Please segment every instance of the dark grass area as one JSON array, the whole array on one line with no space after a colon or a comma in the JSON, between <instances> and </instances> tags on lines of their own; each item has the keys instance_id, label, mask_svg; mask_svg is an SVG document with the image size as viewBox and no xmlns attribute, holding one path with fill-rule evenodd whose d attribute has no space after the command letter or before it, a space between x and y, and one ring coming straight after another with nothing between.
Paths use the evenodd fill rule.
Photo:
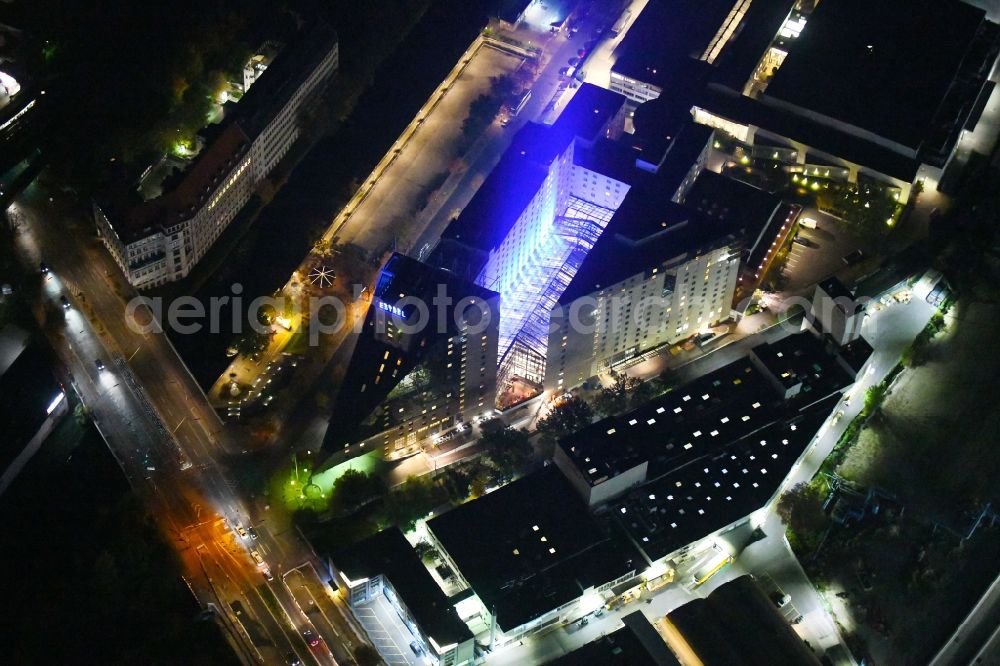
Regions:
<instances>
[{"instance_id":1,"label":"dark grass area","mask_svg":"<svg viewBox=\"0 0 1000 666\"><path fill-rule=\"evenodd\" d=\"M231 284L242 283L244 302L280 287L305 256L314 241L353 192L358 180L368 175L486 22L490 2L458 0L436 0L389 58L376 71L372 84L361 97L353 112L334 135L320 140L295 168L287 182L232 251L223 266L194 294L205 302L213 296L231 295ZM200 384L207 389L229 363L224 353L234 336L229 328L216 334L205 332L189 336L172 335L173 342ZM359 48L351 31L341 28L341 59L344 68L351 68L352 49ZM222 318L224 325L230 319L227 311ZM380 29L377 21L366 29Z\"/></svg>"},{"instance_id":2,"label":"dark grass area","mask_svg":"<svg viewBox=\"0 0 1000 666\"><path fill-rule=\"evenodd\" d=\"M887 397L846 454L836 473L863 487L877 486L896 496L905 510L902 518L891 513L850 528L835 527L816 559L805 562L815 580L829 582L848 591L848 604L860 626L858 632L877 664L925 665L970 610L1000 571L1000 527L982 527L963 544L959 535L967 534L977 513L990 501L995 507L1000 497L1000 461L994 441L1000 425L1000 408L991 391L1000 363L991 345L1000 317L1000 306L960 299L945 318L947 325L928 345L921 357L897 377ZM871 589L866 590L861 578L868 579Z\"/></svg>"},{"instance_id":3,"label":"dark grass area","mask_svg":"<svg viewBox=\"0 0 1000 666\"><path fill-rule=\"evenodd\" d=\"M810 565L811 573L847 591L848 601L856 620L860 621L860 634L876 664L916 666L926 664L952 633L1000 571L1000 528L984 529L963 545L955 536L941 530L935 532L927 524L904 518L898 521L874 522L860 528L839 531L828 541L821 562ZM858 571L867 571L872 589L864 590Z\"/></svg>"},{"instance_id":4,"label":"dark grass area","mask_svg":"<svg viewBox=\"0 0 1000 666\"><path fill-rule=\"evenodd\" d=\"M197 620L200 609L180 577L174 556L127 486L116 463L93 426L81 427L69 416L0 500L0 569L4 574L4 619L0 624L0 651L6 664L94 663L115 664L221 664L238 663L214 623Z\"/></svg>"}]
</instances>

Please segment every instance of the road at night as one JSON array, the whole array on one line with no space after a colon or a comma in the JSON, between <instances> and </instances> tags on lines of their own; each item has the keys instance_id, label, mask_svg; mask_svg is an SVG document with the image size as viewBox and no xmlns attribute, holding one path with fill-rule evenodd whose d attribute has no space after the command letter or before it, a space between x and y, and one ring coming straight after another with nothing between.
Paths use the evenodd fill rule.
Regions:
<instances>
[{"instance_id":1,"label":"road at night","mask_svg":"<svg viewBox=\"0 0 1000 666\"><path fill-rule=\"evenodd\" d=\"M272 535L263 528L257 540L241 537L233 528L237 523L245 528L264 520L259 507L243 502L238 487L226 470L227 462L241 454L162 334L139 334L125 325L126 304L120 294L132 294L94 238L77 223L57 214L33 189L17 203L18 245L25 264L35 268L43 258L52 272L42 279L42 295L37 312L75 388L132 485L178 553L186 582L203 606L216 611L231 643L245 663L278 663L293 651L306 663L350 663L346 649L359 640L329 595L319 595L327 620L317 625L298 607L281 574L313 563L309 548L294 530ZM324 638L330 649L307 646L301 634L307 629ZM312 565L303 569L316 589L323 589ZM65 311L58 304L59 295L67 295L73 307ZM265 565L259 567L250 554L256 549ZM267 582L263 569L269 568L274 579ZM101 360L106 368L99 371L95 361Z\"/></svg>"}]
</instances>

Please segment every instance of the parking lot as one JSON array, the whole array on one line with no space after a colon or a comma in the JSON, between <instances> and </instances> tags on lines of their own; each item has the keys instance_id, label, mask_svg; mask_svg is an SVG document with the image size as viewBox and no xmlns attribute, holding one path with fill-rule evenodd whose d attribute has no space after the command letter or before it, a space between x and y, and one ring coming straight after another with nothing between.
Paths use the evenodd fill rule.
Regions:
<instances>
[{"instance_id":1,"label":"parking lot","mask_svg":"<svg viewBox=\"0 0 1000 666\"><path fill-rule=\"evenodd\" d=\"M860 248L861 242L846 231L842 223L814 208L806 208L802 212L798 220L809 219L816 221L816 229L800 226L796 237L798 241L793 241L784 270L789 282L784 290L793 293L818 282L836 273L845 267L844 257Z\"/></svg>"},{"instance_id":2,"label":"parking lot","mask_svg":"<svg viewBox=\"0 0 1000 666\"><path fill-rule=\"evenodd\" d=\"M352 610L385 662L391 666L411 665L416 666L422 663L410 648L410 643L415 639L383 595L379 595L376 599L360 604Z\"/></svg>"}]
</instances>

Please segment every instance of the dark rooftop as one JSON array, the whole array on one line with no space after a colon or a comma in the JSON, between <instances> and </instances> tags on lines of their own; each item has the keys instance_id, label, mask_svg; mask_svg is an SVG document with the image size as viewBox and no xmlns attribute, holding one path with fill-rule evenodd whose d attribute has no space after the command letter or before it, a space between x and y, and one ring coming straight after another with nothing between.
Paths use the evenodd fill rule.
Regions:
<instances>
[{"instance_id":1,"label":"dark rooftop","mask_svg":"<svg viewBox=\"0 0 1000 666\"><path fill-rule=\"evenodd\" d=\"M589 142L599 138L599 133L618 113L627 102L625 97L613 91L588 83L583 83L552 125L553 130L562 136L577 136Z\"/></svg>"},{"instance_id":2,"label":"dark rooftop","mask_svg":"<svg viewBox=\"0 0 1000 666\"><path fill-rule=\"evenodd\" d=\"M807 330L775 342L759 344L750 351L779 383L789 388L801 382L803 394L811 394L818 399L824 397L853 383L855 378L848 373L825 348L822 340Z\"/></svg>"},{"instance_id":3,"label":"dark rooftop","mask_svg":"<svg viewBox=\"0 0 1000 666\"><path fill-rule=\"evenodd\" d=\"M441 285L453 305L468 297L492 300L497 294L465 280L448 271L433 267L401 254L394 254L380 273L362 330L353 351L331 415L330 425L325 436L324 446L340 448L346 440L360 435L359 427L407 375L457 332L454 307L445 306L446 329L433 325L425 326L415 333L398 335L391 343L385 336L377 335L377 325L392 318L381 308L397 308L396 304L405 297L413 297L426 304L433 303ZM467 308L463 314L473 324L480 311L476 308ZM398 308L407 318L417 306L408 300L406 306Z\"/></svg>"},{"instance_id":4,"label":"dark rooftop","mask_svg":"<svg viewBox=\"0 0 1000 666\"><path fill-rule=\"evenodd\" d=\"M863 337L859 337L838 350L838 355L845 365L856 374L859 372L874 352L873 348Z\"/></svg>"},{"instance_id":5,"label":"dark rooftop","mask_svg":"<svg viewBox=\"0 0 1000 666\"><path fill-rule=\"evenodd\" d=\"M611 581L645 565L640 555L623 535L604 532L588 512L584 502L555 467L550 466L431 520L426 524L441 543L487 608L495 609L498 625L507 631L579 597L585 589Z\"/></svg>"},{"instance_id":6,"label":"dark rooftop","mask_svg":"<svg viewBox=\"0 0 1000 666\"><path fill-rule=\"evenodd\" d=\"M915 150L921 146L985 16L984 11L958 0L838 0L819 3L766 91L767 96L851 125Z\"/></svg>"},{"instance_id":7,"label":"dark rooftop","mask_svg":"<svg viewBox=\"0 0 1000 666\"><path fill-rule=\"evenodd\" d=\"M597 485L644 460L651 463L646 477L651 480L705 456L711 456L731 443L774 421L780 413L779 397L749 360L743 359L674 389L627 414L605 418L560 441L559 445L591 485Z\"/></svg>"},{"instance_id":8,"label":"dark rooftop","mask_svg":"<svg viewBox=\"0 0 1000 666\"><path fill-rule=\"evenodd\" d=\"M728 177L704 169L681 199L681 203L697 211L708 218L735 222L756 229L761 229L781 205L781 198Z\"/></svg>"},{"instance_id":9,"label":"dark rooftop","mask_svg":"<svg viewBox=\"0 0 1000 666\"><path fill-rule=\"evenodd\" d=\"M636 176L636 160L640 154L638 150L626 143L604 139L600 139L590 148L579 146L574 150L574 163L579 166L607 176L624 183L631 185Z\"/></svg>"},{"instance_id":10,"label":"dark rooftop","mask_svg":"<svg viewBox=\"0 0 1000 666\"><path fill-rule=\"evenodd\" d=\"M835 304L848 315L856 314L861 311L864 306L863 300L857 297L839 280L835 277L831 277L819 283L819 287L829 296L833 299Z\"/></svg>"},{"instance_id":11,"label":"dark rooftop","mask_svg":"<svg viewBox=\"0 0 1000 666\"><path fill-rule=\"evenodd\" d=\"M820 282L819 285L827 295L835 299L854 299L854 295L839 279L834 276Z\"/></svg>"},{"instance_id":12,"label":"dark rooftop","mask_svg":"<svg viewBox=\"0 0 1000 666\"><path fill-rule=\"evenodd\" d=\"M714 62L717 69L714 79L735 90L741 90L748 81L794 5L794 0L752 0L739 26Z\"/></svg>"},{"instance_id":13,"label":"dark rooftop","mask_svg":"<svg viewBox=\"0 0 1000 666\"><path fill-rule=\"evenodd\" d=\"M798 209L783 202L779 197L733 179L705 170L701 174L685 195L681 202L711 219L739 221L746 241L744 245L744 264L754 270L762 265L767 252L783 225L790 223Z\"/></svg>"},{"instance_id":14,"label":"dark rooftop","mask_svg":"<svg viewBox=\"0 0 1000 666\"><path fill-rule=\"evenodd\" d=\"M552 161L564 152L576 136L590 142L597 139L601 130L618 112L626 101L622 96L590 84L583 84L554 125L550 126L530 122L520 129L498 163L457 218L450 223L442 234L442 243L435 250L432 263L452 269L456 263L462 263L461 257L449 256L460 252L449 252L454 243L485 253L501 243L543 183ZM475 278L475 264L485 261L484 256L464 258L474 264L457 271Z\"/></svg>"},{"instance_id":15,"label":"dark rooftop","mask_svg":"<svg viewBox=\"0 0 1000 666\"><path fill-rule=\"evenodd\" d=\"M613 503L612 513L649 558L655 561L746 517L763 506L770 500L829 414L835 398L812 407L788 420L766 409L756 423L763 428L756 429L752 421L744 426L742 437L713 447L696 459L675 468L655 481L634 489ZM752 414L737 414L739 420ZM712 436L702 431L700 438Z\"/></svg>"},{"instance_id":16,"label":"dark rooftop","mask_svg":"<svg viewBox=\"0 0 1000 666\"><path fill-rule=\"evenodd\" d=\"M799 637L751 576L742 576L720 586L705 598L691 601L670 612L665 619L677 628L685 640L705 666L728 666L739 663L743 666L772 666L777 663L786 666L817 666L820 662Z\"/></svg>"},{"instance_id":17,"label":"dark rooftop","mask_svg":"<svg viewBox=\"0 0 1000 666\"><path fill-rule=\"evenodd\" d=\"M51 370L54 366L49 349L37 341L33 340L17 327L9 325L0 330L0 397L0 429L3 433L0 443L0 470L21 452L21 447L27 444L48 417L47 408L62 389Z\"/></svg>"},{"instance_id":18,"label":"dark rooftop","mask_svg":"<svg viewBox=\"0 0 1000 666\"><path fill-rule=\"evenodd\" d=\"M302 84L310 77L318 64L331 50L338 41L338 36L334 29L323 20L312 21L304 32L294 38L289 46L278 53L265 71L240 100L236 106L234 121L240 124L250 139L255 139L266 126L289 101Z\"/></svg>"},{"instance_id":19,"label":"dark rooftop","mask_svg":"<svg viewBox=\"0 0 1000 666\"><path fill-rule=\"evenodd\" d=\"M711 83L696 95L696 105L720 116L745 125L753 125L773 134L803 143L817 151L864 166L906 182L911 182L916 175L920 162L912 156L876 143L775 106L762 103L716 83ZM810 156L809 161L822 161L822 156Z\"/></svg>"},{"instance_id":20,"label":"dark rooftop","mask_svg":"<svg viewBox=\"0 0 1000 666\"><path fill-rule=\"evenodd\" d=\"M709 171L703 171L687 195L684 206L671 201L680 182L673 177L684 178L703 146L696 142L668 153L668 159L677 159L678 168L666 167L657 176L630 190L599 239L558 301L564 304L641 272L651 270L679 257L698 255L728 243L756 241L768 227L781 205L779 198Z\"/></svg>"},{"instance_id":21,"label":"dark rooftop","mask_svg":"<svg viewBox=\"0 0 1000 666\"><path fill-rule=\"evenodd\" d=\"M622 618L625 626L611 633L581 647L553 661L549 662L550 666L681 666L679 662L641 611L634 611Z\"/></svg>"},{"instance_id":22,"label":"dark rooftop","mask_svg":"<svg viewBox=\"0 0 1000 666\"><path fill-rule=\"evenodd\" d=\"M732 0L701 0L694 2L687 0L651 0L633 22L616 51L617 58L612 68L612 72L666 89L673 84L675 74L682 69L688 59L698 60L722 25L733 6Z\"/></svg>"},{"instance_id":23,"label":"dark rooftop","mask_svg":"<svg viewBox=\"0 0 1000 666\"><path fill-rule=\"evenodd\" d=\"M455 611L453 604L433 579L420 558L398 528L392 527L376 534L345 550L336 553L330 557L337 569L353 580L375 577L380 574L385 576L422 629L440 645L460 643L473 637L471 632Z\"/></svg>"}]
</instances>

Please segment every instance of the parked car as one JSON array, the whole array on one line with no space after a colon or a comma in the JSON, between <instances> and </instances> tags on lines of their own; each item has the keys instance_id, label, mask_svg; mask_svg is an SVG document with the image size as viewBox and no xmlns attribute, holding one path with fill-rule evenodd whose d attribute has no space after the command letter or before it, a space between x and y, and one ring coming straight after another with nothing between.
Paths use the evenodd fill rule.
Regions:
<instances>
[{"instance_id":1,"label":"parked car","mask_svg":"<svg viewBox=\"0 0 1000 666\"><path fill-rule=\"evenodd\" d=\"M791 598L789 594L784 593L780 588L776 589L770 594L770 598L777 608L783 608L790 602Z\"/></svg>"}]
</instances>

